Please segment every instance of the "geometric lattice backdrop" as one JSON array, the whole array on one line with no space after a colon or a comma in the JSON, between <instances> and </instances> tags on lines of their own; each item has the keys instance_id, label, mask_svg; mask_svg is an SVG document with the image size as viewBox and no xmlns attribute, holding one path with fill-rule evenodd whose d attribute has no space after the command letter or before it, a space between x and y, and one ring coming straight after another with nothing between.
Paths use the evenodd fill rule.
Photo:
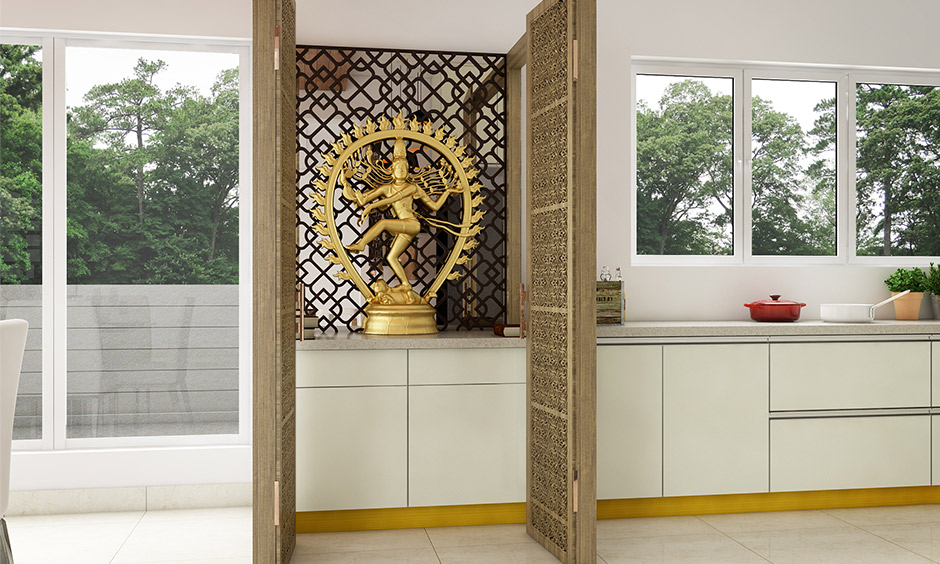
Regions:
<instances>
[{"instance_id":1,"label":"geometric lattice backdrop","mask_svg":"<svg viewBox=\"0 0 940 564\"><path fill-rule=\"evenodd\" d=\"M432 303L436 309L438 329L478 329L506 321L506 223L505 130L506 56L500 55L298 46L298 157L297 278L304 291L304 306L319 317L319 329L324 332L357 331L365 304L354 283L332 276L339 269L326 260L326 251L316 243L319 236L312 228L312 184L329 144L367 120L377 121L383 114L391 119L401 110L405 117L416 115L457 140L475 160L485 199L478 209L485 211L478 246L471 252L471 261L459 268L467 273L457 280L445 282ZM448 232L422 224L422 232L401 259L417 293L422 293L451 247L454 239ZM381 278L392 284L395 275L383 263L391 239L386 233L371 243L365 252L350 257L369 286ZM375 212L361 225L357 225L357 209L337 193L334 203L337 225L343 245L350 244L383 215ZM460 198L451 198L434 217L459 223ZM414 167L432 163L438 156L413 148L408 153ZM378 152L391 155L390 142Z\"/></svg>"}]
</instances>

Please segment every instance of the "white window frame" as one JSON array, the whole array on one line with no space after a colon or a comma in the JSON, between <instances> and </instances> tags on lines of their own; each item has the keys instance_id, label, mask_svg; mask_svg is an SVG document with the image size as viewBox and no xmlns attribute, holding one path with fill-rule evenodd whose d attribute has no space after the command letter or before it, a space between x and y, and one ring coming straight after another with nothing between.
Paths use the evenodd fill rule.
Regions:
<instances>
[{"instance_id":1,"label":"white window frame","mask_svg":"<svg viewBox=\"0 0 940 564\"><path fill-rule=\"evenodd\" d=\"M637 265L675 266L702 265L735 265L742 264L741 250L744 243L743 233L740 227L743 223L743 202L741 169L743 165L741 142L743 122L741 105L733 103L733 207L733 218L732 233L733 255L638 255L636 231L637 223L637 193L636 80L637 75L671 75L684 77L729 78L733 80L732 98L737 101L743 94L742 86L743 78L741 70L725 66L702 64L672 64L661 62L646 64L633 63L631 75L631 106L633 110L631 116L631 156L630 223L632 227L631 242L631 263Z\"/></svg>"},{"instance_id":2,"label":"white window frame","mask_svg":"<svg viewBox=\"0 0 940 564\"><path fill-rule=\"evenodd\" d=\"M4 30L2 43L42 45L43 69L43 266L42 439L14 440L13 449L19 453L100 449L153 448L170 453L186 452L194 447L246 446L251 444L251 398L252 248L252 190L251 157L252 153L251 50L249 41L213 38L53 32L16 30ZM67 328L66 145L65 60L67 46L106 48L171 50L233 53L239 56L239 354L239 431L234 434L83 438L66 438L67 363ZM236 459L242 456L238 451L231 451Z\"/></svg>"},{"instance_id":3,"label":"white window frame","mask_svg":"<svg viewBox=\"0 0 940 564\"><path fill-rule=\"evenodd\" d=\"M903 85L934 86L940 87L940 72L920 71L914 70L901 72L895 71L864 70L847 73L847 83L848 131L846 136L848 149L846 180L849 185L848 200L852 223L848 243L848 260L849 264L868 265L896 265L900 267L926 266L929 262L940 263L940 256L857 256L857 233L855 221L855 212L857 204L857 192L855 187L857 150L856 87L857 83L873 83Z\"/></svg>"},{"instance_id":4,"label":"white window frame","mask_svg":"<svg viewBox=\"0 0 940 564\"><path fill-rule=\"evenodd\" d=\"M855 83L876 83L935 86L940 87L940 71L916 69L890 69L818 65L764 64L751 62L678 60L666 58L635 58L631 61L630 166L630 259L633 266L723 266L734 265L773 266L854 265L877 266L924 266L929 262L940 262L940 256L890 257L857 256L855 215L856 207L855 175L856 171L856 142ZM735 78L734 216L734 254L730 256L688 255L637 255L637 225L636 194L637 189L636 130L636 78L638 74ZM837 123L836 174L836 254L829 256L781 256L753 255L752 248L751 135L745 134L751 127L751 83L752 79L770 79L836 83Z\"/></svg>"}]
</instances>

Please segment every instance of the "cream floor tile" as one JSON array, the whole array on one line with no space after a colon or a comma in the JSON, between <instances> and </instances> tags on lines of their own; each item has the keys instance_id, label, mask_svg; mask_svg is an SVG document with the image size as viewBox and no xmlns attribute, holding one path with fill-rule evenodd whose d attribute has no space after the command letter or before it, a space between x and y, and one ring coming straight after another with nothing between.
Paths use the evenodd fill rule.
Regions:
<instances>
[{"instance_id":1,"label":"cream floor tile","mask_svg":"<svg viewBox=\"0 0 940 564\"><path fill-rule=\"evenodd\" d=\"M250 524L252 516L252 511L251 507L231 507L227 508L180 509L156 510L146 511L147 520L151 522L165 522L181 520L204 520L215 521L223 519L237 519L244 520Z\"/></svg>"},{"instance_id":2,"label":"cream floor tile","mask_svg":"<svg viewBox=\"0 0 940 564\"><path fill-rule=\"evenodd\" d=\"M512 544L535 542L526 532L525 525L521 524L507 524L503 525L472 526L458 527L438 527L425 529L433 546L437 548L461 546Z\"/></svg>"},{"instance_id":3,"label":"cream floor tile","mask_svg":"<svg viewBox=\"0 0 940 564\"><path fill-rule=\"evenodd\" d=\"M856 527L844 527L840 528L736 533L730 534L734 539L775 564L928 564L930 561L908 550L886 541Z\"/></svg>"},{"instance_id":4,"label":"cream floor tile","mask_svg":"<svg viewBox=\"0 0 940 564\"><path fill-rule=\"evenodd\" d=\"M929 523L940 522L940 505L915 505L913 506L831 509L823 510L827 513L854 525L863 527L887 525L903 523Z\"/></svg>"},{"instance_id":5,"label":"cream floor tile","mask_svg":"<svg viewBox=\"0 0 940 564\"><path fill-rule=\"evenodd\" d=\"M250 514L217 510L195 511L189 518L178 512L147 512L114 558L111 564L131 564L181 561L204 559L232 559L250 557L252 546L252 528Z\"/></svg>"},{"instance_id":6,"label":"cream floor tile","mask_svg":"<svg viewBox=\"0 0 940 564\"><path fill-rule=\"evenodd\" d=\"M676 517L637 518L625 519L606 519L597 521L597 539L609 539L639 537L662 536L698 534L713 534L714 530L697 517L691 516L680 516Z\"/></svg>"},{"instance_id":7,"label":"cream floor tile","mask_svg":"<svg viewBox=\"0 0 940 564\"><path fill-rule=\"evenodd\" d=\"M368 551L329 553L317 553L299 554L295 552L289 564L441 564L433 548L407 548L405 549L391 549L379 551Z\"/></svg>"},{"instance_id":8,"label":"cream floor tile","mask_svg":"<svg viewBox=\"0 0 940 564\"><path fill-rule=\"evenodd\" d=\"M7 519L14 560L17 564L105 564L110 562L142 518L143 512L14 517Z\"/></svg>"},{"instance_id":9,"label":"cream floor tile","mask_svg":"<svg viewBox=\"0 0 940 564\"><path fill-rule=\"evenodd\" d=\"M598 539L598 554L609 564L768 564L767 560L720 533L615 539Z\"/></svg>"},{"instance_id":10,"label":"cream floor tile","mask_svg":"<svg viewBox=\"0 0 940 564\"><path fill-rule=\"evenodd\" d=\"M397 530L363 531L305 534L297 535L297 543L294 554L330 553L347 552L377 551L407 549L427 549L432 547L425 529L401 529Z\"/></svg>"},{"instance_id":11,"label":"cream floor tile","mask_svg":"<svg viewBox=\"0 0 940 564\"><path fill-rule=\"evenodd\" d=\"M558 560L553 555L536 543L530 542L513 544L449 547L436 548L441 564L557 564Z\"/></svg>"},{"instance_id":12,"label":"cream floor tile","mask_svg":"<svg viewBox=\"0 0 940 564\"><path fill-rule=\"evenodd\" d=\"M940 562L940 523L907 523L905 524L866 527L866 530L873 534L928 558Z\"/></svg>"},{"instance_id":13,"label":"cream floor tile","mask_svg":"<svg viewBox=\"0 0 940 564\"><path fill-rule=\"evenodd\" d=\"M782 511L774 512L748 513L698 516L701 520L718 530L725 533L755 531L786 530L842 527L845 522L821 511Z\"/></svg>"}]
</instances>

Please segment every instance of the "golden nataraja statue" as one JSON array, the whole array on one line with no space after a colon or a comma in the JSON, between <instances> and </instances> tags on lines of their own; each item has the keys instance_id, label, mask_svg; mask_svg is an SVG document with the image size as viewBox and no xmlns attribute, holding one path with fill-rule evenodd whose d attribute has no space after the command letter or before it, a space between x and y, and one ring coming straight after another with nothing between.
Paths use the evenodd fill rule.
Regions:
<instances>
[{"instance_id":1,"label":"golden nataraja statue","mask_svg":"<svg viewBox=\"0 0 940 564\"><path fill-rule=\"evenodd\" d=\"M416 119L406 120L400 112L391 122L384 115L376 122L368 121L332 144L330 151L322 155L323 163L318 169L319 177L314 183L314 230L326 237L318 243L332 252L326 257L330 262L343 267L334 276L353 281L369 303L365 309L364 332L368 334L428 334L437 332L434 309L430 304L444 280L454 280L462 274L453 268L469 262L469 252L478 244L474 238L483 228L478 224L485 212L474 209L484 200L479 192L483 185L473 181L479 172L461 145L428 122L420 122ZM415 293L401 262L401 257L422 229L422 223L453 234L455 242L443 265L422 295ZM370 289L352 263L347 251L358 253L384 232L392 236L391 248L385 258L399 283L391 288L385 280L378 280ZM375 210L391 210L392 218L383 218L372 225L357 241L343 245L336 225L335 208L337 188L343 197L362 209L359 219L360 224ZM412 171L408 165L406 139L441 155L435 164ZM415 202L432 213L439 211L451 195L462 199L461 219L457 224L422 214ZM375 155L373 146L393 139L393 148L390 163L387 167ZM366 190L358 190L356 185L364 186Z\"/></svg>"}]
</instances>

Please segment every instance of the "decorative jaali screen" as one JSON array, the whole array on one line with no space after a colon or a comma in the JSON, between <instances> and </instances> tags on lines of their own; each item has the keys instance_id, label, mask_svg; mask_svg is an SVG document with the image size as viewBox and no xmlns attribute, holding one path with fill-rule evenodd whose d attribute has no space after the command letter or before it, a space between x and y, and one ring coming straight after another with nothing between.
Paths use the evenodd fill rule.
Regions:
<instances>
[{"instance_id":1,"label":"decorative jaali screen","mask_svg":"<svg viewBox=\"0 0 940 564\"><path fill-rule=\"evenodd\" d=\"M321 236L313 229L311 184L322 162L321 155L332 143L364 121L398 114L428 120L467 147L481 173L484 217L483 230L469 262L462 266L467 275L444 284L433 303L436 310L439 330L482 328L505 322L506 314L506 115L506 56L502 55L298 46L298 159L297 276L306 309L318 316L319 331L355 331L360 327L364 301L353 283L333 276L335 270L316 241ZM452 234L427 226L425 232L413 241L404 264L417 292L421 294L451 245ZM391 238L385 233L370 244L365 253L351 256L369 286L381 278L391 283L395 278L383 263ZM343 244L354 242L371 225L369 220L358 226L354 204L336 194L336 222ZM438 156L411 149L409 153L414 166L430 165ZM442 218L456 220L460 204L454 199L437 214ZM373 223L383 217L377 213L370 216ZM391 144L382 151L391 155Z\"/></svg>"}]
</instances>

